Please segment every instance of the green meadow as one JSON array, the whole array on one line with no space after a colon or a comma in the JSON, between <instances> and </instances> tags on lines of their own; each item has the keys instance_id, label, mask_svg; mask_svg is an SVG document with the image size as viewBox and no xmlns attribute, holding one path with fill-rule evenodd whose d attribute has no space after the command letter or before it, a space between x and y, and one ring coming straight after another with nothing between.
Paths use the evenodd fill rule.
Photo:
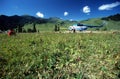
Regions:
<instances>
[{"instance_id":1,"label":"green meadow","mask_svg":"<svg viewBox=\"0 0 120 79\"><path fill-rule=\"evenodd\" d=\"M91 19L80 21L80 23L92 25L97 25L95 26L101 25L104 21L105 23L105 25L101 28L98 30L104 30L102 31L107 30L109 31L114 30L120 30L120 26L119 28L120 24L120 21L108 20L109 21L105 20L101 20L100 18L93 18ZM90 29L88 30L97 30L94 28Z\"/></svg>"},{"instance_id":2,"label":"green meadow","mask_svg":"<svg viewBox=\"0 0 120 79\"><path fill-rule=\"evenodd\" d=\"M0 34L0 79L119 79L120 77L120 33L51 33L47 32L45 33L19 33L14 36L7 36L7 34Z\"/></svg>"},{"instance_id":3,"label":"green meadow","mask_svg":"<svg viewBox=\"0 0 120 79\"><path fill-rule=\"evenodd\" d=\"M88 28L87 31L119 31L120 29L119 25L120 27L120 21L115 21L111 20L107 21L106 20L102 20L99 18L94 18L90 19L81 21L76 22L78 21L72 22L68 21L64 21L62 25L61 23L63 22L49 23L50 22L41 24L36 24L36 26L35 26L37 30L37 31L41 32L45 32L43 31L48 32L53 32L56 24L58 27L59 25L60 29L61 32L64 31L68 30L69 26L73 26L71 25L79 23L92 26L98 26L102 24L104 23L102 22L105 22L104 26L100 28ZM33 29L33 24L28 24L30 23L26 24L23 26L23 29L27 30L26 31L26 33L28 29Z\"/></svg>"}]
</instances>

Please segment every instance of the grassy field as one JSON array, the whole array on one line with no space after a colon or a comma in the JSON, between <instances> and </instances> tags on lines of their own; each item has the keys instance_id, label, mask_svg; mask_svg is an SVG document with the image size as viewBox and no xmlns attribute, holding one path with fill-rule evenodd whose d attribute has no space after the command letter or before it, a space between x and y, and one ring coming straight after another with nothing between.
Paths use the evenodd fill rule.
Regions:
<instances>
[{"instance_id":1,"label":"grassy field","mask_svg":"<svg viewBox=\"0 0 120 79\"><path fill-rule=\"evenodd\" d=\"M119 28L120 24L120 21L115 21L111 20L107 21L106 20L102 20L99 18L94 18L92 19L80 21L80 23L91 25L96 25L96 26L100 25L104 22L107 24L103 25L105 26L99 29L100 30L104 30L106 27L106 30L110 31L113 30L120 30L120 26ZM94 28L90 29L88 30L97 30Z\"/></svg>"},{"instance_id":2,"label":"grassy field","mask_svg":"<svg viewBox=\"0 0 120 79\"><path fill-rule=\"evenodd\" d=\"M38 32L39 29L40 33L42 30L42 32L44 31L47 32L45 31L50 32L54 31L55 25L59 26L60 27L60 31L63 31L68 30L69 26L74 25L72 24L76 24L74 22L72 23L73 22L69 23L66 22L66 23L62 25L58 23L46 23L40 24L36 24L36 28ZM33 29L33 24L26 24L26 26L25 24L23 28L27 31L29 29Z\"/></svg>"},{"instance_id":3,"label":"grassy field","mask_svg":"<svg viewBox=\"0 0 120 79\"><path fill-rule=\"evenodd\" d=\"M99 28L99 32L100 31L113 31L120 30L119 24L120 26L120 21L114 21L110 20L108 21L102 20L99 18L92 18L94 19L90 19L77 22L66 22L68 21L64 22L65 23L61 25L58 21L58 23L50 23L36 24L36 28L38 32L39 29L39 32L45 31L50 32L54 31L55 25L59 26L60 27L60 31L63 31L68 30L69 26L73 26L71 25L79 23L93 26L98 26L102 24L104 21L105 23L105 25L103 27ZM26 26L25 24L23 28L27 31L29 29L33 29L33 24L26 24ZM86 30L90 31L94 31L98 30L98 28L89 28Z\"/></svg>"},{"instance_id":4,"label":"grassy field","mask_svg":"<svg viewBox=\"0 0 120 79\"><path fill-rule=\"evenodd\" d=\"M114 33L104 33L106 34L100 33L85 33L87 34L81 33L80 34L74 33L70 33L66 34L62 33L23 33L19 34L16 34L16 36L8 36L5 34L0 34L0 79L119 79L120 77L120 34Z\"/></svg>"}]
</instances>

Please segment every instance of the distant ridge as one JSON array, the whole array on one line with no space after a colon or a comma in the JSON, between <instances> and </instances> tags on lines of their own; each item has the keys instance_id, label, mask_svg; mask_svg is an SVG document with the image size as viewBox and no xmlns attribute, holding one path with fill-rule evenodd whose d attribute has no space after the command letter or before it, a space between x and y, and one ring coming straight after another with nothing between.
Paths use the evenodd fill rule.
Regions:
<instances>
[{"instance_id":1,"label":"distant ridge","mask_svg":"<svg viewBox=\"0 0 120 79\"><path fill-rule=\"evenodd\" d=\"M109 20L120 21L120 14L115 14L117 15L113 15L106 17L102 18L102 20L107 20L108 21Z\"/></svg>"},{"instance_id":2,"label":"distant ridge","mask_svg":"<svg viewBox=\"0 0 120 79\"><path fill-rule=\"evenodd\" d=\"M53 23L56 24L62 22L62 23L65 21L57 17L51 17L47 19L45 18L40 18L28 15L21 15L23 16L14 15L12 16L0 15L0 30L4 31L9 29L16 28L19 26L22 27L26 24L36 23L37 24L49 23Z\"/></svg>"},{"instance_id":3,"label":"distant ridge","mask_svg":"<svg viewBox=\"0 0 120 79\"><path fill-rule=\"evenodd\" d=\"M12 16L0 15L0 30L3 31L10 29L17 28L19 25L19 27L23 27L25 24L29 24L33 23L40 24L50 23L54 25L55 24L61 24L61 25L66 27L66 28L73 23L78 23L79 21L76 21L64 20L57 17L53 17L49 18L45 19L47 18L40 18L28 15L24 15L20 16L16 15ZM84 24L84 23L87 24L91 24L98 25L102 23L104 19L105 20L109 22L108 23L106 26L109 28L112 28L114 25L114 28L118 29L120 20L120 15L119 13L117 14L105 17L93 19L92 18L90 19L81 21L80 22ZM111 21L115 21L116 22L111 22ZM65 25L66 24L68 25Z\"/></svg>"}]
</instances>

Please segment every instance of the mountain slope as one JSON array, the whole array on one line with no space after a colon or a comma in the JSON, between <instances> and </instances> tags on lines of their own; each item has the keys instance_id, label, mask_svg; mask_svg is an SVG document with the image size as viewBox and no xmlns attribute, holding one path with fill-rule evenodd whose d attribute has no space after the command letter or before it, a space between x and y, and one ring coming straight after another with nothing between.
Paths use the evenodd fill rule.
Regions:
<instances>
[{"instance_id":1,"label":"mountain slope","mask_svg":"<svg viewBox=\"0 0 120 79\"><path fill-rule=\"evenodd\" d=\"M120 21L120 14L115 14L117 15L112 15L107 17L103 17L102 20L107 20L107 21L111 20L116 21Z\"/></svg>"},{"instance_id":2,"label":"mountain slope","mask_svg":"<svg viewBox=\"0 0 120 79\"><path fill-rule=\"evenodd\" d=\"M105 23L104 27L100 28L100 30L104 29L109 30L120 30L120 14L115 14L117 15L113 15L106 17L98 18L94 18L81 21L75 21L63 20L59 18L55 17L47 18L49 19L41 18L37 18L33 16L26 15L20 16L16 15L12 16L0 15L0 30L4 31L12 28L17 28L19 25L19 27L23 27L27 30L28 28L32 28L33 24L34 23L35 23L38 30L43 31L49 31L47 30L53 31L55 25L59 26L60 28L61 29L68 30L68 27L74 24L79 23L85 24L88 25L97 25L95 26L101 25L105 20L106 24ZM96 30L96 28L92 28L94 29L87 29L90 30Z\"/></svg>"},{"instance_id":3,"label":"mountain slope","mask_svg":"<svg viewBox=\"0 0 120 79\"><path fill-rule=\"evenodd\" d=\"M80 21L80 23L91 25L101 25L104 21L105 23L104 27L100 28L102 31L105 27L107 31L108 30L120 30L120 14L115 14L117 15L112 15L107 17L99 18L94 18L86 20ZM91 29L94 30L96 29ZM89 30L91 30L90 28Z\"/></svg>"}]
</instances>

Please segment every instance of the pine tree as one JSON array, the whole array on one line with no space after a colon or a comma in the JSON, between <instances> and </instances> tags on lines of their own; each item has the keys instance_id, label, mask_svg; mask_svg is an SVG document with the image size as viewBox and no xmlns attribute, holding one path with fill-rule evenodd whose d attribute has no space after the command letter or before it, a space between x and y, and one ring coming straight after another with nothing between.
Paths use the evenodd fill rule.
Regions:
<instances>
[{"instance_id":1,"label":"pine tree","mask_svg":"<svg viewBox=\"0 0 120 79\"><path fill-rule=\"evenodd\" d=\"M22 32L22 28L19 24L18 28L18 32Z\"/></svg>"},{"instance_id":2,"label":"pine tree","mask_svg":"<svg viewBox=\"0 0 120 79\"><path fill-rule=\"evenodd\" d=\"M33 32L37 32L36 27L35 28L36 24L34 22L33 25Z\"/></svg>"},{"instance_id":3,"label":"pine tree","mask_svg":"<svg viewBox=\"0 0 120 79\"><path fill-rule=\"evenodd\" d=\"M58 25L57 30L58 31L60 31L60 27Z\"/></svg>"},{"instance_id":4,"label":"pine tree","mask_svg":"<svg viewBox=\"0 0 120 79\"><path fill-rule=\"evenodd\" d=\"M55 25L54 31L57 31L58 29L57 25Z\"/></svg>"}]
</instances>

